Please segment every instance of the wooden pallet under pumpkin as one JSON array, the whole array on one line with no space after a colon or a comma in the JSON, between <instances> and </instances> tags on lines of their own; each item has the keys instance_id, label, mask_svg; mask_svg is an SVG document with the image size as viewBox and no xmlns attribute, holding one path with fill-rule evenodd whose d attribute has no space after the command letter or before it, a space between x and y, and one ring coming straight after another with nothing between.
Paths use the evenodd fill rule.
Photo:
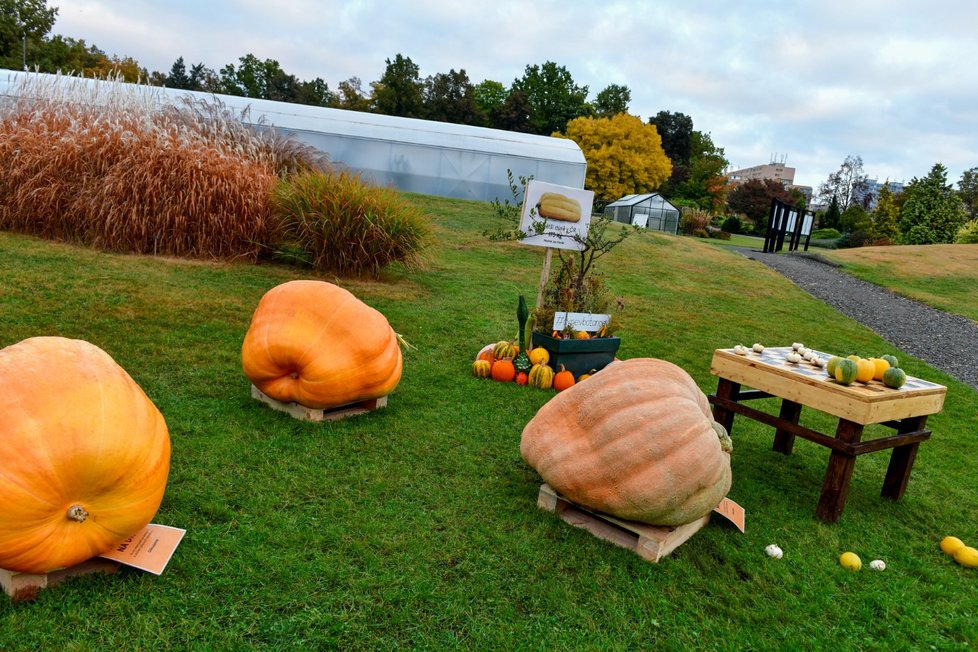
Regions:
<instances>
[{"instance_id":1,"label":"wooden pallet under pumpkin","mask_svg":"<svg viewBox=\"0 0 978 652\"><path fill-rule=\"evenodd\" d=\"M644 523L617 518L606 514L591 511L563 497L545 482L541 487L538 495L537 506L542 509L554 513L570 525L587 530L596 537L630 550L650 562L656 563L669 554L710 522L710 513L690 523L674 527L655 526Z\"/></svg>"},{"instance_id":2,"label":"wooden pallet under pumpkin","mask_svg":"<svg viewBox=\"0 0 978 652\"><path fill-rule=\"evenodd\" d=\"M318 422L326 420L337 420L370 412L387 406L387 396L368 400L328 409L316 409L307 407L294 402L282 402L268 396L252 384L251 389L252 397L268 405L275 410L284 412L297 419Z\"/></svg>"},{"instance_id":3,"label":"wooden pallet under pumpkin","mask_svg":"<svg viewBox=\"0 0 978 652\"><path fill-rule=\"evenodd\" d=\"M113 561L96 557L71 567L42 574L26 573L0 569L0 585L5 593L11 597L13 602L24 602L36 599L41 590L53 586L73 577L96 573L114 574L118 569L120 565Z\"/></svg>"}]
</instances>

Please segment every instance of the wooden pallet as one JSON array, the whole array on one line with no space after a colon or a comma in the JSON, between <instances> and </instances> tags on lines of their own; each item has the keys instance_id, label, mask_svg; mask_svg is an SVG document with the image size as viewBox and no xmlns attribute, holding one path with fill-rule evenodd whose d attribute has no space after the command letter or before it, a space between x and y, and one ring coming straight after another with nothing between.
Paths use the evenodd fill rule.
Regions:
<instances>
[{"instance_id":1,"label":"wooden pallet","mask_svg":"<svg viewBox=\"0 0 978 652\"><path fill-rule=\"evenodd\" d=\"M337 420L370 412L387 406L387 396L346 405L335 408L323 409L316 409L307 407L294 402L282 402L268 396L252 384L251 389L252 397L268 405L273 409L284 412L297 419L318 422L326 420Z\"/></svg>"},{"instance_id":2,"label":"wooden pallet","mask_svg":"<svg viewBox=\"0 0 978 652\"><path fill-rule=\"evenodd\" d=\"M73 577L96 573L115 574L120 564L110 560L98 558L94 558L71 567L43 574L21 573L0 568L0 583L5 593L11 597L13 602L24 602L36 599L40 591L48 587L53 586Z\"/></svg>"},{"instance_id":3,"label":"wooden pallet","mask_svg":"<svg viewBox=\"0 0 978 652\"><path fill-rule=\"evenodd\" d=\"M538 507L554 513L569 524L586 530L598 538L633 551L641 557L653 563L668 555L709 522L710 518L709 514L691 523L675 527L655 526L643 523L621 519L608 515L588 510L568 500L559 494L545 482L540 489L537 503Z\"/></svg>"}]
</instances>

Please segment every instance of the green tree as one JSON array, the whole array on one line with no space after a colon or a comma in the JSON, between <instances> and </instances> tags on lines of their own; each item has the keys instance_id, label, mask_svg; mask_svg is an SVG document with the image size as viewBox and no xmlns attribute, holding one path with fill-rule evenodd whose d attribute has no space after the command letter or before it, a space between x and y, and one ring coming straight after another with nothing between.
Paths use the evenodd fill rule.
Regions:
<instances>
[{"instance_id":1,"label":"green tree","mask_svg":"<svg viewBox=\"0 0 978 652\"><path fill-rule=\"evenodd\" d=\"M35 56L45 37L53 27L58 11L57 7L48 8L45 0L0 0L0 66L18 70L32 67L32 63L36 63Z\"/></svg>"},{"instance_id":2,"label":"green tree","mask_svg":"<svg viewBox=\"0 0 978 652\"><path fill-rule=\"evenodd\" d=\"M393 61L386 58L386 69L380 80L372 84L373 90L372 107L375 112L387 115L407 117L422 117L424 111L423 100L423 84L419 76L419 67L408 57L397 54Z\"/></svg>"},{"instance_id":3,"label":"green tree","mask_svg":"<svg viewBox=\"0 0 978 652\"><path fill-rule=\"evenodd\" d=\"M489 126L491 122L490 116L502 107L506 101L509 93L502 83L494 80L485 80L474 86L473 94L477 110L482 114L485 125Z\"/></svg>"},{"instance_id":4,"label":"green tree","mask_svg":"<svg viewBox=\"0 0 978 652\"><path fill-rule=\"evenodd\" d=\"M190 89L191 87L189 74L188 76L184 60L180 55L172 65L169 73L166 78L165 83L168 88L177 89Z\"/></svg>"},{"instance_id":5,"label":"green tree","mask_svg":"<svg viewBox=\"0 0 978 652\"><path fill-rule=\"evenodd\" d=\"M563 131L571 120L589 114L589 106L587 102L588 87L575 84L573 78L566 68L549 61L540 66L526 66L523 77L515 80L510 91L521 91L525 96L532 110L530 121L534 134L548 135Z\"/></svg>"},{"instance_id":6,"label":"green tree","mask_svg":"<svg viewBox=\"0 0 978 652\"><path fill-rule=\"evenodd\" d=\"M919 180L914 178L906 192L908 196L901 211L900 220L901 241L905 244L919 244L952 243L958 231L968 218L964 206L947 181L947 169L940 163L936 163L927 176Z\"/></svg>"},{"instance_id":7,"label":"green tree","mask_svg":"<svg viewBox=\"0 0 978 652\"><path fill-rule=\"evenodd\" d=\"M503 105L490 112L489 121L492 127L499 129L523 133L534 133L534 126L530 123L533 110L525 93L518 90L512 90L507 96Z\"/></svg>"},{"instance_id":8,"label":"green tree","mask_svg":"<svg viewBox=\"0 0 978 652\"><path fill-rule=\"evenodd\" d=\"M846 210L854 201L859 188L865 185L867 176L863 171L863 162L860 156L854 155L848 155L838 170L831 174L827 180L818 186L817 196L823 200L835 197L842 211Z\"/></svg>"},{"instance_id":9,"label":"green tree","mask_svg":"<svg viewBox=\"0 0 978 652\"><path fill-rule=\"evenodd\" d=\"M597 198L605 202L614 200L624 195L654 191L670 176L671 165L661 146L661 140L653 127L645 124L637 117L621 112L609 118L580 117L568 122L566 137L575 141L580 146L587 162L585 187L594 191Z\"/></svg>"},{"instance_id":10,"label":"green tree","mask_svg":"<svg viewBox=\"0 0 978 652\"><path fill-rule=\"evenodd\" d=\"M594 114L598 117L609 117L621 113L627 113L629 104L631 100L631 93L629 88L623 85L611 84L598 93L593 108Z\"/></svg>"},{"instance_id":11,"label":"green tree","mask_svg":"<svg viewBox=\"0 0 978 652\"><path fill-rule=\"evenodd\" d=\"M370 110L371 98L362 90L361 81L358 77L352 77L339 83L337 93L333 96L331 106L340 109L366 112Z\"/></svg>"},{"instance_id":12,"label":"green tree","mask_svg":"<svg viewBox=\"0 0 978 652\"><path fill-rule=\"evenodd\" d=\"M710 135L694 130L691 136L692 151L687 168L686 178L682 181L674 184L672 180L675 174L670 177L665 189L671 199L684 200L702 209L715 213L723 212L728 189L726 176L723 172L729 164L723 149L714 144Z\"/></svg>"},{"instance_id":13,"label":"green tree","mask_svg":"<svg viewBox=\"0 0 978 652\"><path fill-rule=\"evenodd\" d=\"M869 215L860 203L854 203L847 208L840 216L840 231L847 233L853 233L858 231L862 231L868 234L871 226L871 220Z\"/></svg>"},{"instance_id":14,"label":"green tree","mask_svg":"<svg viewBox=\"0 0 978 652\"><path fill-rule=\"evenodd\" d=\"M689 163L692 155L692 144L693 122L689 116L679 112L659 111L656 115L648 120L649 124L654 125L662 139L663 149L674 166L680 165L685 166Z\"/></svg>"},{"instance_id":15,"label":"green tree","mask_svg":"<svg viewBox=\"0 0 978 652\"><path fill-rule=\"evenodd\" d=\"M453 69L448 73L439 73L426 79L423 90L424 108L424 117L430 120L460 124L479 125L484 123L485 117L478 109L475 99L475 90L464 69L457 72Z\"/></svg>"},{"instance_id":16,"label":"green tree","mask_svg":"<svg viewBox=\"0 0 978 652\"><path fill-rule=\"evenodd\" d=\"M841 213L839 203L836 196L832 195L828 209L821 217L820 224L820 228L828 229L829 228L840 230L841 222Z\"/></svg>"},{"instance_id":17,"label":"green tree","mask_svg":"<svg viewBox=\"0 0 978 652\"><path fill-rule=\"evenodd\" d=\"M978 218L978 167L973 167L964 172L958 184L958 195L964 205L970 221Z\"/></svg>"},{"instance_id":18,"label":"green tree","mask_svg":"<svg viewBox=\"0 0 978 652\"><path fill-rule=\"evenodd\" d=\"M880 189L876 207L872 214L872 226L870 232L874 239L884 239L895 243L899 237L899 209L889 188L888 180Z\"/></svg>"}]
</instances>

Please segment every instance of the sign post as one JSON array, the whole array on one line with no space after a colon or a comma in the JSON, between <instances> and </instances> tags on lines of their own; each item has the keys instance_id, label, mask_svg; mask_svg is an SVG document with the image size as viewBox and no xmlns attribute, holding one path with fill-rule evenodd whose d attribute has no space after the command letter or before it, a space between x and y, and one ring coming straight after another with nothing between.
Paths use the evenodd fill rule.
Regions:
<instances>
[{"instance_id":1,"label":"sign post","mask_svg":"<svg viewBox=\"0 0 978 652\"><path fill-rule=\"evenodd\" d=\"M546 251L538 289L536 308L543 307L545 286L549 277L554 249L582 250L589 229L594 193L586 190L552 184L530 179L525 189L519 230L526 235L519 241L525 244L545 247Z\"/></svg>"}]
</instances>

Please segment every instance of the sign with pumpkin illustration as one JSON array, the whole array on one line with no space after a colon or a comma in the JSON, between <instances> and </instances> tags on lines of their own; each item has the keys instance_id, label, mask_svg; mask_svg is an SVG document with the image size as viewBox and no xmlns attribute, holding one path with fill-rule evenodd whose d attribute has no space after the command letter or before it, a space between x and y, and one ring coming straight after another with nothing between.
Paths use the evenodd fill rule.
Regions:
<instances>
[{"instance_id":1,"label":"sign with pumpkin illustration","mask_svg":"<svg viewBox=\"0 0 978 652\"><path fill-rule=\"evenodd\" d=\"M552 248L581 250L589 228L594 195L592 191L552 184L536 180L531 180L527 183L521 215L520 231L526 235L520 241L525 244Z\"/></svg>"}]
</instances>

